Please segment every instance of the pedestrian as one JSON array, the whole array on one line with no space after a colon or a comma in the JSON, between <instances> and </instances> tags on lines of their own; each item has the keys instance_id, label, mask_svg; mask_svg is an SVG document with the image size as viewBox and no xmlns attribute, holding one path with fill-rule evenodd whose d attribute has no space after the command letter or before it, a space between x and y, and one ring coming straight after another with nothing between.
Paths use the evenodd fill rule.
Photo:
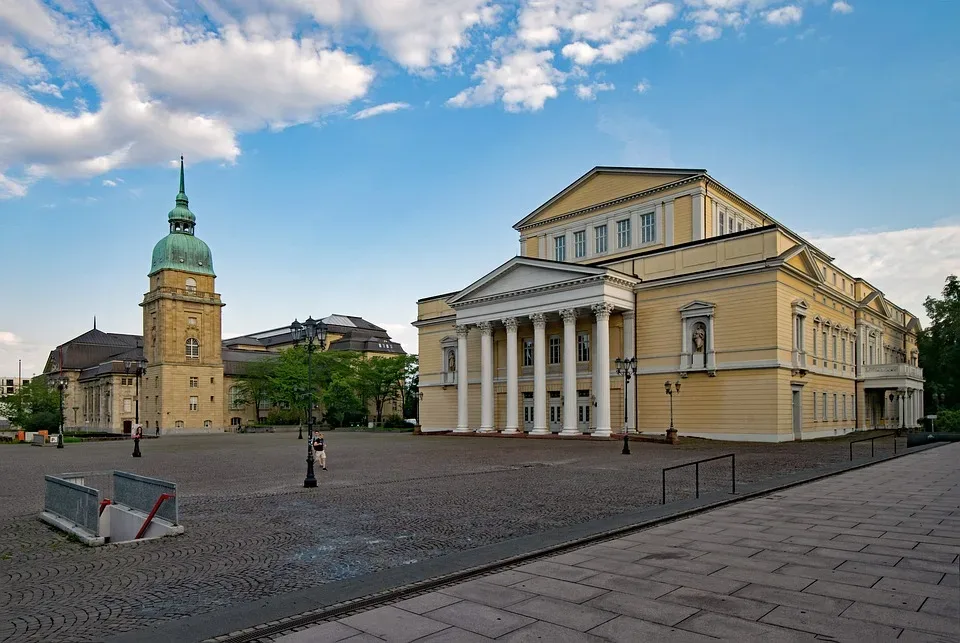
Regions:
<instances>
[{"instance_id":1,"label":"pedestrian","mask_svg":"<svg viewBox=\"0 0 960 643\"><path fill-rule=\"evenodd\" d=\"M323 471L327 471L326 462L325 441L322 432L315 435L313 443L314 453L314 458L315 462L320 464Z\"/></svg>"},{"instance_id":2,"label":"pedestrian","mask_svg":"<svg viewBox=\"0 0 960 643\"><path fill-rule=\"evenodd\" d=\"M159 422L156 423L155 432L155 437L159 437L160 433L160 427Z\"/></svg>"}]
</instances>

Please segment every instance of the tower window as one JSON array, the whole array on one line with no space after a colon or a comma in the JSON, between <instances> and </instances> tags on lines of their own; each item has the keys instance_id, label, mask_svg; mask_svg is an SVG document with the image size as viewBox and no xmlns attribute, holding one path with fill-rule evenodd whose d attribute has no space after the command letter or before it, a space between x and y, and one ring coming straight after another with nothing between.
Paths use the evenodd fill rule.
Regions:
<instances>
[{"instance_id":1,"label":"tower window","mask_svg":"<svg viewBox=\"0 0 960 643\"><path fill-rule=\"evenodd\" d=\"M185 282L185 288L188 293L193 293L197 292L197 284L195 279L191 278L187 278Z\"/></svg>"},{"instance_id":2,"label":"tower window","mask_svg":"<svg viewBox=\"0 0 960 643\"><path fill-rule=\"evenodd\" d=\"M189 411L198 411L198 396L189 396Z\"/></svg>"},{"instance_id":3,"label":"tower window","mask_svg":"<svg viewBox=\"0 0 960 643\"><path fill-rule=\"evenodd\" d=\"M192 388L198 388L199 384L199 378L197 377L190 377L189 380L189 387Z\"/></svg>"},{"instance_id":4,"label":"tower window","mask_svg":"<svg viewBox=\"0 0 960 643\"><path fill-rule=\"evenodd\" d=\"M190 326L196 326L197 324L197 318L192 316L187 318L187 325Z\"/></svg>"},{"instance_id":5,"label":"tower window","mask_svg":"<svg viewBox=\"0 0 960 643\"><path fill-rule=\"evenodd\" d=\"M199 343L197 339L193 338L189 338L186 342L185 349L185 353L187 358L195 359L199 359Z\"/></svg>"}]
</instances>

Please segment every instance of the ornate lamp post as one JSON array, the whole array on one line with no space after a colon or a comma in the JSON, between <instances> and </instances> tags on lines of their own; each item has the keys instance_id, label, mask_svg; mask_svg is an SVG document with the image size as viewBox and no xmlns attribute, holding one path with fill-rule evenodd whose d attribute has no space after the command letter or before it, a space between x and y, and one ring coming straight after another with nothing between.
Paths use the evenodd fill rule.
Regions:
<instances>
[{"instance_id":1,"label":"ornate lamp post","mask_svg":"<svg viewBox=\"0 0 960 643\"><path fill-rule=\"evenodd\" d=\"M61 377L56 380L55 384L59 392L59 436L57 446L58 450L64 448L64 436L63 432L64 424L64 408L63 404L64 392L67 388L69 383L67 379L63 377Z\"/></svg>"},{"instance_id":2,"label":"ornate lamp post","mask_svg":"<svg viewBox=\"0 0 960 643\"><path fill-rule=\"evenodd\" d=\"M318 486L314 471L313 435L314 420L313 416L314 404L314 392L312 380L312 355L317 345L320 350L324 349L327 332L327 326L321 321L309 317L302 325L295 319L290 327L293 338L296 344L305 339L308 360L307 387L308 427L307 472L304 482L304 488L314 488ZM300 437L302 440L302 431Z\"/></svg>"},{"instance_id":3,"label":"ornate lamp post","mask_svg":"<svg viewBox=\"0 0 960 643\"><path fill-rule=\"evenodd\" d=\"M681 382L677 381L673 383L666 381L664 385L666 394L670 397L670 424L667 433L668 441L672 444L677 444L677 432L674 427L673 408L673 398L674 394L679 394L680 390Z\"/></svg>"},{"instance_id":4,"label":"ornate lamp post","mask_svg":"<svg viewBox=\"0 0 960 643\"><path fill-rule=\"evenodd\" d=\"M618 358L615 361L617 375L623 375L624 379L623 395L624 415L624 442L622 452L623 455L629 455L630 451L628 437L628 420L629 416L628 407L628 388L631 376L636 374L637 370L637 361L634 356L628 359Z\"/></svg>"},{"instance_id":5,"label":"ornate lamp post","mask_svg":"<svg viewBox=\"0 0 960 643\"><path fill-rule=\"evenodd\" d=\"M139 445L140 439L138 430L139 426L139 385L140 379L145 370L143 361L134 361L130 360L124 362L125 372L129 374L135 374L136 378L135 409L134 438L134 450L131 457L141 457L140 447Z\"/></svg>"}]
</instances>

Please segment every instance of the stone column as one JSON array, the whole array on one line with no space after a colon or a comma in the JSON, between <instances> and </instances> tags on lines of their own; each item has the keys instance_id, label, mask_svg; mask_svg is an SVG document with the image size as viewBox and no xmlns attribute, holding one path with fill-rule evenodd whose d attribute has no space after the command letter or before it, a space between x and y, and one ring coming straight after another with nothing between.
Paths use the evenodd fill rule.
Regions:
<instances>
[{"instance_id":1,"label":"stone column","mask_svg":"<svg viewBox=\"0 0 960 643\"><path fill-rule=\"evenodd\" d=\"M484 433L493 432L494 410L493 365L493 327L491 322L486 321L478 324L481 334L481 424L479 432Z\"/></svg>"},{"instance_id":2,"label":"stone column","mask_svg":"<svg viewBox=\"0 0 960 643\"><path fill-rule=\"evenodd\" d=\"M576 309L565 309L560 311L564 326L563 345L563 423L560 435L579 435L577 420L577 391L576 384L577 378L576 365Z\"/></svg>"},{"instance_id":3,"label":"stone column","mask_svg":"<svg viewBox=\"0 0 960 643\"><path fill-rule=\"evenodd\" d=\"M546 376L545 331L546 319L544 314L536 313L530 316L534 326L534 425L531 434L538 435L550 434L546 418Z\"/></svg>"},{"instance_id":4,"label":"stone column","mask_svg":"<svg viewBox=\"0 0 960 643\"><path fill-rule=\"evenodd\" d=\"M593 398L591 404L591 419L589 426L591 429L596 427L596 414L597 408L595 404L599 389L599 366L597 345L597 324L594 318L591 331L591 372L592 376L591 391Z\"/></svg>"},{"instance_id":5,"label":"stone column","mask_svg":"<svg viewBox=\"0 0 960 643\"><path fill-rule=\"evenodd\" d=\"M458 422L455 433L470 433L469 423L468 362L468 344L467 344L469 329L467 325L456 325L456 331L458 338L457 373L458 408Z\"/></svg>"},{"instance_id":6,"label":"stone column","mask_svg":"<svg viewBox=\"0 0 960 643\"><path fill-rule=\"evenodd\" d=\"M597 351L598 373L597 380L598 384L596 413L597 417L596 426L593 436L604 437L611 435L610 404L610 368L609 335L609 322L612 305L604 303L602 304L595 304L592 308L597 320Z\"/></svg>"},{"instance_id":7,"label":"stone column","mask_svg":"<svg viewBox=\"0 0 960 643\"><path fill-rule=\"evenodd\" d=\"M623 313L623 359L629 359L636 356L635 341L635 313L632 311L627 311ZM624 390L623 398L626 410L626 428L628 432L636 430L635 404L636 398L636 376L632 376L630 382Z\"/></svg>"},{"instance_id":8,"label":"stone column","mask_svg":"<svg viewBox=\"0 0 960 643\"><path fill-rule=\"evenodd\" d=\"M506 352L507 374L506 395L507 393L506 421L503 433L508 434L518 433L518 351L518 323L516 318L504 318L502 322L506 328L507 339Z\"/></svg>"}]
</instances>

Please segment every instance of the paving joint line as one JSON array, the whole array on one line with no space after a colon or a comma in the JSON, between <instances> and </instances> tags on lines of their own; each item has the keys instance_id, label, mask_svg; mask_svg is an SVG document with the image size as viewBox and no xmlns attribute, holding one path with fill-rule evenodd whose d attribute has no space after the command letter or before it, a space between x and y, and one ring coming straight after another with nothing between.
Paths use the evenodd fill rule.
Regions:
<instances>
[{"instance_id":1,"label":"paving joint line","mask_svg":"<svg viewBox=\"0 0 960 643\"><path fill-rule=\"evenodd\" d=\"M229 634L204 639L202 643L253 643L265 636L271 637L310 625L332 620L353 612L360 613L378 605L391 603L426 592L505 570L533 560L581 548L587 545L673 522L725 506L768 495L787 489L865 468L939 447L949 443L936 442L917 446L914 451L907 451L863 462L834 471L817 474L803 479L786 482L773 487L754 491L732 498L706 502L700 506L680 510L674 513L624 527L619 527L551 546L439 576L425 579L292 616L277 625L269 626L260 625L242 629Z\"/></svg>"}]
</instances>

